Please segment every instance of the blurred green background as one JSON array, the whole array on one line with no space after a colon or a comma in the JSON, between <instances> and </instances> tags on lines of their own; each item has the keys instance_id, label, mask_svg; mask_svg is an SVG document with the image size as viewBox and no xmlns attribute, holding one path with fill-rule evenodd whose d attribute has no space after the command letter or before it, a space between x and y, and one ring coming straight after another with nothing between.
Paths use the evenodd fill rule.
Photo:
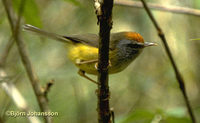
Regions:
<instances>
[{"instance_id":1,"label":"blurred green background","mask_svg":"<svg viewBox=\"0 0 200 123\"><path fill-rule=\"evenodd\" d=\"M143 9L118 6L114 6L113 11L113 27L112 32L129 31L139 32L143 36L146 41L157 42L159 46L146 48L140 56L126 69L123 72L109 76L109 80L111 95L110 106L114 108L116 123L191 123L188 115L186 107L172 68L163 46L152 23L146 13ZM54 78L55 82L48 94L50 110L55 112L59 112L59 116L52 119L56 123L93 123L97 122L97 114L96 110L97 104L97 98L95 92L97 86L81 77L77 74L78 69L69 61L67 57L66 46L62 43L22 31L22 35L27 47L31 61L43 87L49 81ZM190 15L176 14L167 12L153 11L154 15L164 32L176 62L185 80L186 87L191 104L199 123L200 121L200 61L200 41L191 41L189 39L200 38L200 17ZM89 0L27 0L23 18L23 24L31 24L55 33L64 35L70 34L93 33L98 34L99 28L93 5L93 1ZM15 82L16 87L20 90L32 110L39 111L37 102L19 55L16 45L14 45L8 57L5 69L9 75L19 75ZM11 35L10 27L2 2L0 2L0 56ZM173 5L182 6L200 9L200 0L195 0L191 1L185 0L180 1L174 0L162 1L164 0L147 0L150 2L166 5ZM2 118L5 106L9 105L8 110L20 111L1 88L0 90L0 113ZM6 117L6 123L24 123L28 122L27 117L14 118L10 117ZM13 0L13 5L16 12L19 5L20 0ZM97 76L90 76L95 80Z\"/></svg>"}]
</instances>

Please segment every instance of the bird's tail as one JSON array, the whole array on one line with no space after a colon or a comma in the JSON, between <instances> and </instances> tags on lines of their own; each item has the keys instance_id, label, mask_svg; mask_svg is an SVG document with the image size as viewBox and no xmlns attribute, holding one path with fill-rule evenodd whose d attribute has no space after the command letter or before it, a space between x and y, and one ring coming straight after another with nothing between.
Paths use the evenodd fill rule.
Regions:
<instances>
[{"instance_id":1,"label":"bird's tail","mask_svg":"<svg viewBox=\"0 0 200 123\"><path fill-rule=\"evenodd\" d=\"M25 25L24 25L23 29L27 31L33 32L40 35L45 36L52 39L63 42L67 43L65 42L69 43L69 40L64 37L64 36L53 33L48 32L40 29L34 26L27 24Z\"/></svg>"}]
</instances>

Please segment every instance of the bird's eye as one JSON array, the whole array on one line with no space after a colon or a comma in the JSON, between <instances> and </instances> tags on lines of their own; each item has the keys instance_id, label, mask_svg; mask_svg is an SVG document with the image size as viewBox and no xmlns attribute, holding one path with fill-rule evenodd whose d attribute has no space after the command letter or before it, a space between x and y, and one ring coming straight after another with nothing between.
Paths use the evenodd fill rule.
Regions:
<instances>
[{"instance_id":1,"label":"bird's eye","mask_svg":"<svg viewBox=\"0 0 200 123\"><path fill-rule=\"evenodd\" d=\"M128 48L129 47L136 49L139 49L144 48L144 45L140 44L128 44Z\"/></svg>"}]
</instances>

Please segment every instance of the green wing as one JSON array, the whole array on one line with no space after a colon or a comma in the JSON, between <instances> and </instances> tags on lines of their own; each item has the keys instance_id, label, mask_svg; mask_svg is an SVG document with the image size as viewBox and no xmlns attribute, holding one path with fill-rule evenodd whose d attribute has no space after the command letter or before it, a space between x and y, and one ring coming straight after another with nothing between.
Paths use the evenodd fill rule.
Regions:
<instances>
[{"instance_id":1,"label":"green wing","mask_svg":"<svg viewBox=\"0 0 200 123\"><path fill-rule=\"evenodd\" d=\"M72 43L80 43L84 44L98 48L98 43L99 45L98 39L99 39L98 35L94 34L86 34L74 35L64 36L49 32L42 30L34 26L27 24L25 25L24 26L24 30L25 30L36 33L37 34L42 35L55 40L67 43L71 42ZM118 33L112 33L111 36L111 40L109 48L111 50L115 49L116 45L119 39L120 40L122 39L119 37L123 37L122 35L126 34L124 33L126 32L120 32Z\"/></svg>"},{"instance_id":2,"label":"green wing","mask_svg":"<svg viewBox=\"0 0 200 123\"><path fill-rule=\"evenodd\" d=\"M76 34L78 35L64 36L63 37L73 42L74 43L80 43L84 44L98 48L98 36L95 34L82 34L80 35Z\"/></svg>"},{"instance_id":3,"label":"green wing","mask_svg":"<svg viewBox=\"0 0 200 123\"><path fill-rule=\"evenodd\" d=\"M99 38L98 35L94 34L80 34L82 35L77 35L65 36L63 37L73 42L74 43L81 43L91 46L98 48L98 43L99 45L98 38ZM118 33L112 33L111 38L111 40L109 48L111 50L115 49L116 45L116 43L117 43L119 39L122 40L120 39L119 35L120 33L120 35L125 33L126 32L122 32Z\"/></svg>"}]
</instances>

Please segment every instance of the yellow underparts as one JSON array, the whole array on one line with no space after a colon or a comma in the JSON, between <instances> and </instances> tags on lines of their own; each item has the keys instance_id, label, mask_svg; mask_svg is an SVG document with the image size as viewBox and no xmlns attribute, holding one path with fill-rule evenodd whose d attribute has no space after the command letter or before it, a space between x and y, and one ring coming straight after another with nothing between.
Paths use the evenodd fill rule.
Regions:
<instances>
[{"instance_id":1,"label":"yellow underparts","mask_svg":"<svg viewBox=\"0 0 200 123\"><path fill-rule=\"evenodd\" d=\"M98 48L97 48L82 44L77 44L73 45L73 44L67 49L69 49L68 54L69 59L80 69L86 72L87 73L97 75L98 73L97 69L98 53ZM119 72L126 68L130 62L127 62L129 63L119 60L118 57L116 55L117 50L114 50L109 53L109 65L108 70L109 68L109 74L111 74ZM90 62L88 63L84 63L86 62ZM89 61L94 61L92 62ZM81 64L82 63L84 64Z\"/></svg>"},{"instance_id":2,"label":"yellow underparts","mask_svg":"<svg viewBox=\"0 0 200 123\"><path fill-rule=\"evenodd\" d=\"M81 44L77 44L69 46L68 56L71 61L80 69L86 72L86 73L93 74L97 74L97 69L96 71L95 65L97 62L86 63L82 64L81 63L81 62L85 62L90 61L98 60L98 48L92 47L87 45ZM80 64L78 64L79 62Z\"/></svg>"}]
</instances>

